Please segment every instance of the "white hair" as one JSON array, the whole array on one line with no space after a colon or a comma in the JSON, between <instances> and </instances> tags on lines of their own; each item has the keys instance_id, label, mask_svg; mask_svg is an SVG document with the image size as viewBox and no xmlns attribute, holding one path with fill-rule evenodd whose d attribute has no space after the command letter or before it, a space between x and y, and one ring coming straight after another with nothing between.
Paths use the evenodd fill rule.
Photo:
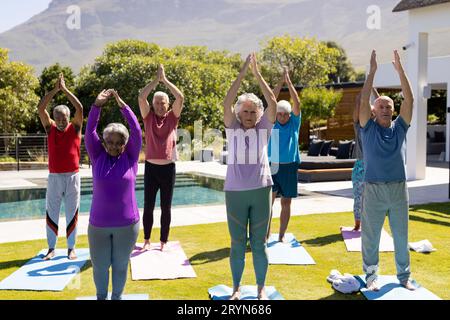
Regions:
<instances>
[{"instance_id":1,"label":"white hair","mask_svg":"<svg viewBox=\"0 0 450 320\"><path fill-rule=\"evenodd\" d=\"M156 91L153 97L152 102L153 104L154 102L156 97L161 97L167 101L167 103L170 103L169 97L166 93L161 91L157 91L157 93Z\"/></svg>"},{"instance_id":2,"label":"white hair","mask_svg":"<svg viewBox=\"0 0 450 320\"><path fill-rule=\"evenodd\" d=\"M237 119L240 123L240 119L238 115L242 108L242 106L245 102L249 101L253 103L257 108L258 110L258 115L257 120L258 122L264 112L264 109L262 101L255 94L251 93L245 93L241 95L240 95L234 107L234 111Z\"/></svg>"},{"instance_id":3,"label":"white hair","mask_svg":"<svg viewBox=\"0 0 450 320\"><path fill-rule=\"evenodd\" d=\"M53 110L53 115L55 115L55 113L64 114L68 117L70 117L70 109L65 105L57 105Z\"/></svg>"},{"instance_id":4,"label":"white hair","mask_svg":"<svg viewBox=\"0 0 450 320\"><path fill-rule=\"evenodd\" d=\"M111 123L107 125L107 126L103 131L103 139L106 140L106 137L110 135L110 134L117 133L121 135L125 146L125 144L127 144L129 137L129 133L126 127L121 123Z\"/></svg>"},{"instance_id":5,"label":"white hair","mask_svg":"<svg viewBox=\"0 0 450 320\"><path fill-rule=\"evenodd\" d=\"M292 110L291 104L287 101L285 100L281 100L277 102L277 113L280 112L285 112L290 114Z\"/></svg>"}]
</instances>

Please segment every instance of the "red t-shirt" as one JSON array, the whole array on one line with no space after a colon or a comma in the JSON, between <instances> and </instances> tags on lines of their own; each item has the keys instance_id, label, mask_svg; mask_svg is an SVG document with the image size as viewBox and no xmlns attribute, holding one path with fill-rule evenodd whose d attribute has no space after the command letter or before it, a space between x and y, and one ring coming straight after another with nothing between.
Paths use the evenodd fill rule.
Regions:
<instances>
[{"instance_id":1,"label":"red t-shirt","mask_svg":"<svg viewBox=\"0 0 450 320\"><path fill-rule=\"evenodd\" d=\"M59 131L53 122L48 135L48 154L49 158L48 165L50 173L59 173L78 172L79 170L80 149L81 139L81 132L77 133L74 126L71 122L64 131Z\"/></svg>"},{"instance_id":2,"label":"red t-shirt","mask_svg":"<svg viewBox=\"0 0 450 320\"><path fill-rule=\"evenodd\" d=\"M173 160L177 160L176 145L177 135L176 130L179 120L174 114L172 110L163 117L159 117L153 112L149 112L147 116L144 119L146 147L145 154L146 160L152 159Z\"/></svg>"}]
</instances>

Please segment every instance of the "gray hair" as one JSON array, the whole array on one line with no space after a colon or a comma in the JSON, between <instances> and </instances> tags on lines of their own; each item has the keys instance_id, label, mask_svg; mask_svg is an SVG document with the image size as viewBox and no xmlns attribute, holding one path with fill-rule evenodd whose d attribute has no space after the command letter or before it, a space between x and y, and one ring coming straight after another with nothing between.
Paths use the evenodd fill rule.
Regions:
<instances>
[{"instance_id":1,"label":"gray hair","mask_svg":"<svg viewBox=\"0 0 450 320\"><path fill-rule=\"evenodd\" d=\"M264 112L264 109L262 101L255 94L251 93L244 93L238 97L238 99L234 107L234 111L237 119L240 121L238 115L242 108L242 106L245 102L249 101L253 103L258 109L258 114L259 114L258 118L260 118Z\"/></svg>"},{"instance_id":2,"label":"gray hair","mask_svg":"<svg viewBox=\"0 0 450 320\"><path fill-rule=\"evenodd\" d=\"M124 145L127 144L129 137L129 133L126 127L121 123L111 123L107 125L107 126L103 131L103 139L105 140L107 136L111 135L109 134L117 133L121 135L123 139L124 143Z\"/></svg>"},{"instance_id":3,"label":"gray hair","mask_svg":"<svg viewBox=\"0 0 450 320\"><path fill-rule=\"evenodd\" d=\"M292 110L291 104L288 101L284 100L279 100L281 101L277 102L277 113L280 112L285 112L290 114Z\"/></svg>"},{"instance_id":4,"label":"gray hair","mask_svg":"<svg viewBox=\"0 0 450 320\"><path fill-rule=\"evenodd\" d=\"M55 115L55 113L65 114L68 117L70 117L70 109L65 105L57 105L53 110L53 115Z\"/></svg>"},{"instance_id":5,"label":"gray hair","mask_svg":"<svg viewBox=\"0 0 450 320\"><path fill-rule=\"evenodd\" d=\"M167 103L170 103L169 97L166 93L161 91L157 91L157 93L156 91L153 97L152 103L154 103L155 98L157 97L161 97L167 101Z\"/></svg>"}]
</instances>

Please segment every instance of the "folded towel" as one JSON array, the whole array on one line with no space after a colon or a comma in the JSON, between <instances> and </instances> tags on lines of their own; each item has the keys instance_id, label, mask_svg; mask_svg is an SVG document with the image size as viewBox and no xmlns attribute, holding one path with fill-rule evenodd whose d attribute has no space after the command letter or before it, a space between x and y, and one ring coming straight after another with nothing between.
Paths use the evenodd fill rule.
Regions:
<instances>
[{"instance_id":1,"label":"folded towel","mask_svg":"<svg viewBox=\"0 0 450 320\"><path fill-rule=\"evenodd\" d=\"M359 282L353 275L346 273L343 275L337 270L333 269L330 273L331 274L327 277L327 281L331 283L334 289L335 289L345 294L351 293L359 291L360 287L360 283Z\"/></svg>"},{"instance_id":2,"label":"folded towel","mask_svg":"<svg viewBox=\"0 0 450 320\"><path fill-rule=\"evenodd\" d=\"M436 251L436 250L428 239L427 239L416 242L410 242L408 246L409 246L409 248L417 252L423 253L427 253L431 252Z\"/></svg>"}]
</instances>

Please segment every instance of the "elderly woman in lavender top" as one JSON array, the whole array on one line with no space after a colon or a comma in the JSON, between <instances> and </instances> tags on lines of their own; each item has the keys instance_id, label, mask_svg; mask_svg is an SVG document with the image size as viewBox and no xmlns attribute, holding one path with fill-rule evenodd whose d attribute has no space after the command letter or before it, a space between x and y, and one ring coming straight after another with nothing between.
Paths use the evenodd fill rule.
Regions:
<instances>
[{"instance_id":1,"label":"elderly woman in lavender top","mask_svg":"<svg viewBox=\"0 0 450 320\"><path fill-rule=\"evenodd\" d=\"M268 265L265 239L268 228L271 206L271 191L272 181L267 152L267 147L273 125L276 118L276 98L258 70L256 56L253 52L248 57L237 78L230 88L224 101L224 120L229 150L226 178L224 188L226 195L227 221L231 238L230 264L233 280L233 291L230 300L238 300L240 296L240 284L245 264L245 255L247 240L247 229L249 228L250 241L253 257L253 263L256 276L258 299L268 299L264 289ZM242 94L232 108L240 85L249 67L256 78L267 102L268 106L265 111L261 100L255 95L251 93Z\"/></svg>"}]
</instances>

